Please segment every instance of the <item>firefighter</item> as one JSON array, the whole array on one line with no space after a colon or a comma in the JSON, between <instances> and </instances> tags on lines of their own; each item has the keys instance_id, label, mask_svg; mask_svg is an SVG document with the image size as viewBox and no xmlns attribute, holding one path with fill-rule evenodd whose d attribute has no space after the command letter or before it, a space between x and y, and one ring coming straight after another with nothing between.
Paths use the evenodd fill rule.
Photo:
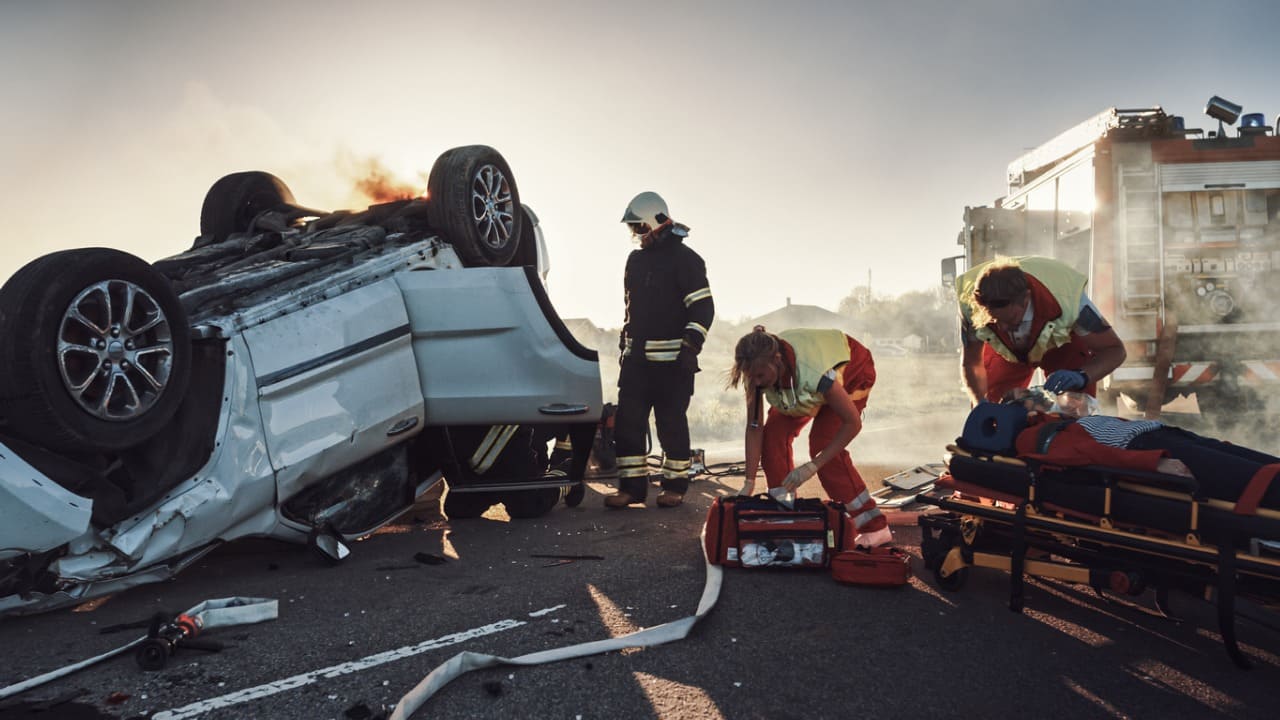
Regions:
<instances>
[{"instance_id":1,"label":"firefighter","mask_svg":"<svg viewBox=\"0 0 1280 720\"><path fill-rule=\"evenodd\" d=\"M1027 386L1037 366L1046 373L1044 388L1052 393L1078 390L1096 396L1096 383L1123 363L1127 354L1121 340L1085 293L1087 278L1067 265L1049 258L1030 256L1018 258L1004 258L976 266L962 275L956 285L961 319L962 379L973 404L985 399L997 403L1008 390Z\"/></svg>"},{"instance_id":2,"label":"firefighter","mask_svg":"<svg viewBox=\"0 0 1280 720\"><path fill-rule=\"evenodd\" d=\"M654 415L658 439L664 453L659 508L679 507L688 488L691 451L687 415L698 366L697 358L713 320L714 306L702 257L683 243L690 228L672 221L665 201L655 192L641 192L627 206L622 219L640 245L627 259L624 276L626 315L619 342L621 357L618 402L614 425L619 489L604 499L605 507L620 509L636 503L644 504L649 486L646 449L650 412Z\"/></svg>"},{"instance_id":3,"label":"firefighter","mask_svg":"<svg viewBox=\"0 0 1280 720\"><path fill-rule=\"evenodd\" d=\"M879 546L892 541L887 519L878 509L846 448L862 429L862 417L876 376L872 355L864 345L837 329L794 329L773 335L759 325L738 341L729 383L732 388L742 383L746 391L747 421L745 436L745 481L741 494L752 495L758 468L763 465L768 486L792 492L816 474L830 499L845 504L858 530L855 545ZM793 443L807 423L814 421L809 436L810 460L798 467L794 466ZM765 398L770 406L767 418L761 423Z\"/></svg>"}]
</instances>

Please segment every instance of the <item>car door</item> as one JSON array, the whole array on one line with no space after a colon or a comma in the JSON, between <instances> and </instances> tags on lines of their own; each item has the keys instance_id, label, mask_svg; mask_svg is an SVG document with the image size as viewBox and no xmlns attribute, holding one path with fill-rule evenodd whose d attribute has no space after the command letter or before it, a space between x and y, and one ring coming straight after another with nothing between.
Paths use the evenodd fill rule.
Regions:
<instances>
[{"instance_id":1,"label":"car door","mask_svg":"<svg viewBox=\"0 0 1280 720\"><path fill-rule=\"evenodd\" d=\"M423 399L404 300L395 280L389 277L264 322L244 331L254 367L267 446L282 501L310 483L349 466L422 430Z\"/></svg>"},{"instance_id":2,"label":"car door","mask_svg":"<svg viewBox=\"0 0 1280 720\"><path fill-rule=\"evenodd\" d=\"M394 275L404 294L420 381L425 401L424 417L427 425L473 425L595 421L599 418L602 393L597 353L581 345L564 326L531 267L477 267L464 269L403 271Z\"/></svg>"}]
</instances>

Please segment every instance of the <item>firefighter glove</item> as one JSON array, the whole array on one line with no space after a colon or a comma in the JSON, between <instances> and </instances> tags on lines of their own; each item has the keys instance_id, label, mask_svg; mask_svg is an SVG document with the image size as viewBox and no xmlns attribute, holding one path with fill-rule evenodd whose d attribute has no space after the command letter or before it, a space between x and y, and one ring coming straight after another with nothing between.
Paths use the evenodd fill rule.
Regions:
<instances>
[{"instance_id":1,"label":"firefighter glove","mask_svg":"<svg viewBox=\"0 0 1280 720\"><path fill-rule=\"evenodd\" d=\"M677 363L682 370L691 375L698 372L699 368L697 358L697 353L689 346L685 345L680 348L677 358Z\"/></svg>"},{"instance_id":2,"label":"firefighter glove","mask_svg":"<svg viewBox=\"0 0 1280 720\"><path fill-rule=\"evenodd\" d=\"M811 460L793 469L786 477L781 487L793 492L817 473L817 467Z\"/></svg>"},{"instance_id":3,"label":"firefighter glove","mask_svg":"<svg viewBox=\"0 0 1280 720\"><path fill-rule=\"evenodd\" d=\"M1068 391L1084 389L1088 384L1089 378L1083 371L1071 370L1056 370L1046 378L1044 389L1054 394Z\"/></svg>"}]
</instances>

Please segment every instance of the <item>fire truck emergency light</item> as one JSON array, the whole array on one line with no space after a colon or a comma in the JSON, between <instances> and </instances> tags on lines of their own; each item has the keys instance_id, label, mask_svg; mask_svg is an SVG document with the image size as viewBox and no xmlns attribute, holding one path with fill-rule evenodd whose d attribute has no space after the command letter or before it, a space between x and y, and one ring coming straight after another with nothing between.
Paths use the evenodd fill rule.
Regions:
<instances>
[{"instance_id":1,"label":"fire truck emergency light","mask_svg":"<svg viewBox=\"0 0 1280 720\"><path fill-rule=\"evenodd\" d=\"M1238 133L1241 136L1258 136L1265 135L1272 132L1272 127L1265 124L1265 118L1263 113L1250 113L1242 116L1240 122Z\"/></svg>"}]
</instances>

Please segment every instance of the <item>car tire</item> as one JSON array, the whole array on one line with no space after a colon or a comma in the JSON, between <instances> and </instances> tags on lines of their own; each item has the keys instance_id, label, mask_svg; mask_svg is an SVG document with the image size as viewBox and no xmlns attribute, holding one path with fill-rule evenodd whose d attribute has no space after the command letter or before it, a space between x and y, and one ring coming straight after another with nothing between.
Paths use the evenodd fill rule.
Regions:
<instances>
[{"instance_id":1,"label":"car tire","mask_svg":"<svg viewBox=\"0 0 1280 720\"><path fill-rule=\"evenodd\" d=\"M195 247L222 242L232 234L249 230L254 219L262 212L282 205L295 205L294 196L284 182L272 174L261 171L249 171L226 175L213 184L207 193L201 210L200 225L201 236L197 239Z\"/></svg>"},{"instance_id":2,"label":"car tire","mask_svg":"<svg viewBox=\"0 0 1280 720\"><path fill-rule=\"evenodd\" d=\"M586 487L585 482L579 481L569 489L565 495L564 500L567 507L573 508L579 506L585 498Z\"/></svg>"},{"instance_id":3,"label":"car tire","mask_svg":"<svg viewBox=\"0 0 1280 720\"><path fill-rule=\"evenodd\" d=\"M456 493L451 491L446 494L443 505L444 513L450 520L467 519L474 519L480 517L496 502L490 493Z\"/></svg>"},{"instance_id":4,"label":"car tire","mask_svg":"<svg viewBox=\"0 0 1280 720\"><path fill-rule=\"evenodd\" d=\"M503 497L503 503L509 516L514 519L532 519L544 516L552 510L560 501L564 495L566 488L553 487L512 492Z\"/></svg>"},{"instance_id":5,"label":"car tire","mask_svg":"<svg viewBox=\"0 0 1280 720\"><path fill-rule=\"evenodd\" d=\"M0 290L0 369L0 406L5 429L18 437L59 452L119 451L142 443L168 425L184 399L190 374L190 334L186 315L171 284L144 260L106 247L62 251L38 258L17 271Z\"/></svg>"},{"instance_id":6,"label":"car tire","mask_svg":"<svg viewBox=\"0 0 1280 720\"><path fill-rule=\"evenodd\" d=\"M524 218L517 187L507 161L492 147L475 145L450 149L438 157L431 170L428 181L428 219L433 228L449 241L464 264L472 266L508 266L517 255Z\"/></svg>"},{"instance_id":7,"label":"car tire","mask_svg":"<svg viewBox=\"0 0 1280 720\"><path fill-rule=\"evenodd\" d=\"M537 216L526 206L522 206L522 222L519 242L514 256L510 264L534 268L536 272L539 268L539 260L538 256L539 250L536 236L538 224Z\"/></svg>"}]
</instances>

